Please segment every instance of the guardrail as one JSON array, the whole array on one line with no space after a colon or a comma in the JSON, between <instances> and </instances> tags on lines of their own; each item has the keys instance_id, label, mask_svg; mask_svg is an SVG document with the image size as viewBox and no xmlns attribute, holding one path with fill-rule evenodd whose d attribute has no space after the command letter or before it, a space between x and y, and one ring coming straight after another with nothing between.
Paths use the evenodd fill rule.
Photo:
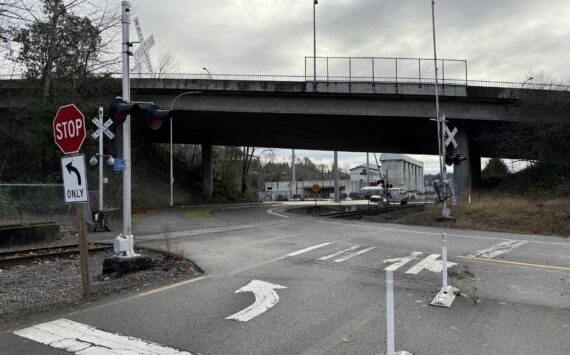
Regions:
<instances>
[{"instance_id":1,"label":"guardrail","mask_svg":"<svg viewBox=\"0 0 570 355\"><path fill-rule=\"evenodd\" d=\"M212 74L168 73L158 74L136 73L131 73L131 79L180 80L193 80L222 81L226 80L239 81L291 82L300 82L313 83L313 76L307 77L303 75L261 75L257 74L253 75L235 74ZM557 84L551 83L541 83L494 81L479 80L449 79L440 79L439 84L442 86L452 85L457 86L499 88L538 90L557 91L570 91L570 85ZM378 77L356 76L317 76L317 83L367 83L372 85L379 84L397 84L435 85L435 80L431 78L399 77ZM24 75L20 74L11 75L0 75L0 80L6 81L23 79ZM106 73L99 76L104 77L121 78L121 73Z\"/></svg>"}]
</instances>

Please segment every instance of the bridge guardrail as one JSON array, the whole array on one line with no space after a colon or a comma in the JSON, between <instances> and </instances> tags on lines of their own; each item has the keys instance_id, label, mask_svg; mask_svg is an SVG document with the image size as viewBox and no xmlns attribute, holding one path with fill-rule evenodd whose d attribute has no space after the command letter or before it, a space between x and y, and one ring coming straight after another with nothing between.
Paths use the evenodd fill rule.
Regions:
<instances>
[{"instance_id":1,"label":"bridge guardrail","mask_svg":"<svg viewBox=\"0 0 570 355\"><path fill-rule=\"evenodd\" d=\"M252 75L242 74L215 74L169 73L158 75L143 73L131 73L131 79L200 80L217 80L282 82L300 82L313 83L313 77L307 77L303 75L276 75L270 74L266 75L256 74ZM445 86L449 85L458 86L476 87L499 88L556 91L570 91L570 85L547 83L538 83L477 80L453 79L446 78L439 81L440 85ZM401 84L434 85L436 81L432 78L394 77L341 76L317 76L317 82L322 83L348 83L391 84L397 85ZM0 75L0 81L20 80L24 78L24 74L12 74L8 75ZM100 76L110 76L114 78L121 78L121 73L105 73Z\"/></svg>"}]
</instances>

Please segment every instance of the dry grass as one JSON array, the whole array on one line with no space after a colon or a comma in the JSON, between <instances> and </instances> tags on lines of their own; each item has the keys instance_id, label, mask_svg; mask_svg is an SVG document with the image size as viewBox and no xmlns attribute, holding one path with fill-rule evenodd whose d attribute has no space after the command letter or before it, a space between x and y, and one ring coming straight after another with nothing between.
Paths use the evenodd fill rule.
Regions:
<instances>
[{"instance_id":1,"label":"dry grass","mask_svg":"<svg viewBox=\"0 0 570 355\"><path fill-rule=\"evenodd\" d=\"M496 231L533 234L553 235L565 237L570 237L570 198L557 198L529 199L518 197L484 194L475 196L470 204L463 200L456 206L452 206L452 216L456 217L456 222L437 222L436 218L441 214L441 205L428 205L423 212L409 215L397 221L401 223L430 226L445 226L453 228Z\"/></svg>"}]
</instances>

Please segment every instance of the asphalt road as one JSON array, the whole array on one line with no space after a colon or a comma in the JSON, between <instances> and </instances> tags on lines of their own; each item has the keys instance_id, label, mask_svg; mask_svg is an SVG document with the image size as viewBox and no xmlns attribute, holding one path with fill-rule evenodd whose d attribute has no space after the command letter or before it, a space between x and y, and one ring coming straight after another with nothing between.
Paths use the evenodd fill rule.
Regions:
<instances>
[{"instance_id":1,"label":"asphalt road","mask_svg":"<svg viewBox=\"0 0 570 355\"><path fill-rule=\"evenodd\" d=\"M107 332L132 337L195 354L376 354L386 352L386 299L385 268L398 260L384 261L415 255L394 271L396 349L418 354L567 354L570 350L570 240L554 237L453 230L319 218L287 213L284 207L266 206L250 206L215 212L211 218L185 219L180 208L154 214L137 223L139 244L183 253L206 271L203 278L143 294L104 300L70 313L44 315L38 319L13 325L0 334L1 353L54 354L65 353L57 348L13 334L17 330L63 318ZM467 267L475 274L474 281L463 287L469 297L457 297L450 309L428 305L441 285L441 273L437 271L437 262L421 270L422 261L440 252L441 232L448 232L449 261L457 264L451 268L459 272ZM285 287L265 292L266 301L271 301L273 291L279 296L278 302L264 312L249 320L242 322L227 318L254 304L255 298L252 292L234 293L254 279ZM111 348L97 351L85 345L76 349L68 348L82 354L112 352ZM461 286L462 280L450 279L452 286ZM145 222L151 232L144 234Z\"/></svg>"}]
</instances>

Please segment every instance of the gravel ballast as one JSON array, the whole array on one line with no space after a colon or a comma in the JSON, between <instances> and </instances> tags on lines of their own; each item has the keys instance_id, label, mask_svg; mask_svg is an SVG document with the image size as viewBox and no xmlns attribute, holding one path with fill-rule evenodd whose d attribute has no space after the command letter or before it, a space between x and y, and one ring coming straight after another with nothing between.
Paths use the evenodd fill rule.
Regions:
<instances>
[{"instance_id":1,"label":"gravel ballast","mask_svg":"<svg viewBox=\"0 0 570 355\"><path fill-rule=\"evenodd\" d=\"M7 267L0 270L0 324L6 324L16 320L22 322L31 317L40 313L58 311L75 307L113 294L135 292L145 289L150 289L173 283L198 276L201 272L198 267L188 260L171 254L156 251L140 249L136 252L151 257L153 261L152 269L126 274L120 277L116 275L102 275L102 266L104 258L112 256L112 252L99 252L89 256L89 264L91 287L91 295L84 299L82 287L79 257L75 256L71 258L46 260Z\"/></svg>"}]
</instances>

